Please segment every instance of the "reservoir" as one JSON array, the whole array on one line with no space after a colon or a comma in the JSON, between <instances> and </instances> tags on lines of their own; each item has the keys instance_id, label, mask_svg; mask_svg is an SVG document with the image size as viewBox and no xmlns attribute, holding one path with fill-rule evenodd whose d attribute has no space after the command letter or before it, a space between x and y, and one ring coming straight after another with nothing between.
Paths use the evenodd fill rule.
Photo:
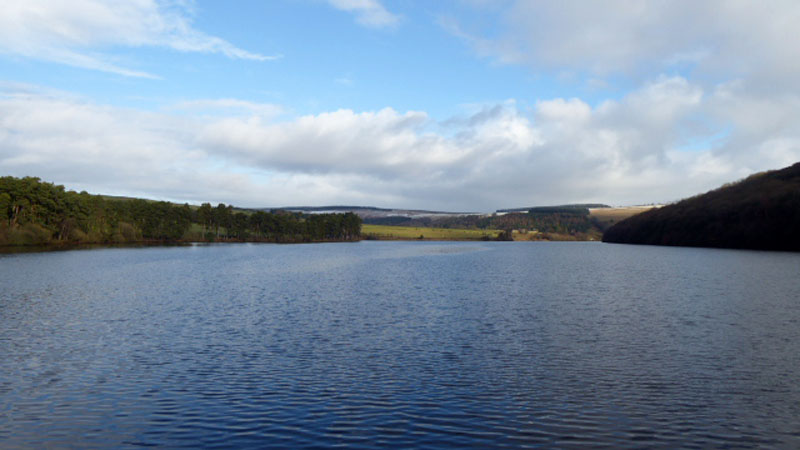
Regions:
<instances>
[{"instance_id":1,"label":"reservoir","mask_svg":"<svg viewBox=\"0 0 800 450\"><path fill-rule=\"evenodd\" d=\"M576 243L481 242L369 242L306 245L223 244L176 247L120 248L0 255L0 447L196 447L267 446L297 448L322 446L447 448L600 445L619 447L800 447L800 254L790 253Z\"/></svg>"}]
</instances>

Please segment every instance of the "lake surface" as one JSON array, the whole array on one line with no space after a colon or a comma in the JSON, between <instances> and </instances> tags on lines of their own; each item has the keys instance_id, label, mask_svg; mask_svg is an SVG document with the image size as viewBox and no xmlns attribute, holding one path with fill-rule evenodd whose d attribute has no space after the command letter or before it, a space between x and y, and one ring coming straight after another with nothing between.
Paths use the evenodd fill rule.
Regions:
<instances>
[{"instance_id":1,"label":"lake surface","mask_svg":"<svg viewBox=\"0 0 800 450\"><path fill-rule=\"evenodd\" d=\"M800 447L800 254L582 243L504 243L364 242L360 243L299 245L239 244L0 255L0 447L241 446L310 447L501 447L599 445L619 447Z\"/></svg>"}]
</instances>

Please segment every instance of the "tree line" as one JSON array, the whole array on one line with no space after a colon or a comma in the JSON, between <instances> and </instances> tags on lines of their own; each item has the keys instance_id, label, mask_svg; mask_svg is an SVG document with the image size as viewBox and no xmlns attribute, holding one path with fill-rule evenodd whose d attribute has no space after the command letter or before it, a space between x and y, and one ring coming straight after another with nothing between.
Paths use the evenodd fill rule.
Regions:
<instances>
[{"instance_id":1,"label":"tree line","mask_svg":"<svg viewBox=\"0 0 800 450\"><path fill-rule=\"evenodd\" d=\"M271 242L304 242L356 240L360 238L361 219L353 213L337 214L304 214L281 211L242 211L221 203L214 207L206 202L199 207L138 199L113 198L66 190L61 186L32 177L19 178L7 176L0 178L0 246L17 245L39 245L59 243L128 243L150 241L244 241Z\"/></svg>"}]
</instances>

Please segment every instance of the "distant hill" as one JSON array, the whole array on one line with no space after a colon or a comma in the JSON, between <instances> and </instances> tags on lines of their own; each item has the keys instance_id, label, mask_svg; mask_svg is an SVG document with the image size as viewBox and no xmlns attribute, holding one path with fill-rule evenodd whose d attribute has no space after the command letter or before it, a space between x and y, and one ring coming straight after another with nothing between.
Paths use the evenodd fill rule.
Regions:
<instances>
[{"instance_id":1,"label":"distant hill","mask_svg":"<svg viewBox=\"0 0 800 450\"><path fill-rule=\"evenodd\" d=\"M606 208L610 208L610 205L595 203L589 203L585 204L572 204L549 206L538 206L504 209L499 209L495 212L499 213L520 212L528 212L532 210L552 210L557 209L561 210L572 209L585 209Z\"/></svg>"},{"instance_id":2,"label":"distant hill","mask_svg":"<svg viewBox=\"0 0 800 450\"><path fill-rule=\"evenodd\" d=\"M274 208L260 208L257 210L270 211L274 211L279 210L306 213L328 213L335 212L340 213L347 212L351 212L358 215L364 219L369 219L393 217L412 218L449 216L474 215L480 213L466 212L453 212L403 209L381 208L369 206L336 206L321 206L317 207L307 206L293 206Z\"/></svg>"},{"instance_id":3,"label":"distant hill","mask_svg":"<svg viewBox=\"0 0 800 450\"><path fill-rule=\"evenodd\" d=\"M299 211L308 212L331 211L345 211L350 212L360 210L389 211L392 209L374 207L372 206L354 206L332 205L330 206L289 206L274 208L258 208L265 211L272 210Z\"/></svg>"},{"instance_id":4,"label":"distant hill","mask_svg":"<svg viewBox=\"0 0 800 450\"><path fill-rule=\"evenodd\" d=\"M321 206L288 206L273 208L259 208L255 210L270 211L278 210L307 213L353 212L369 223L388 225L419 226L429 226L433 222L464 216L477 217L486 217L498 214L515 213L535 213L550 214L554 213L588 215L590 209L611 209L609 205L597 203L589 203L585 204L571 204L551 206L537 206L507 209L500 209L493 213L442 211L390 208L383 208L371 206L345 206L341 205ZM424 224L415 222L411 224L414 220L423 220Z\"/></svg>"},{"instance_id":5,"label":"distant hill","mask_svg":"<svg viewBox=\"0 0 800 450\"><path fill-rule=\"evenodd\" d=\"M756 174L743 180L662 208L653 209L623 220L606 230L603 236L603 242L662 245L800 251L800 162L784 169Z\"/></svg>"}]
</instances>

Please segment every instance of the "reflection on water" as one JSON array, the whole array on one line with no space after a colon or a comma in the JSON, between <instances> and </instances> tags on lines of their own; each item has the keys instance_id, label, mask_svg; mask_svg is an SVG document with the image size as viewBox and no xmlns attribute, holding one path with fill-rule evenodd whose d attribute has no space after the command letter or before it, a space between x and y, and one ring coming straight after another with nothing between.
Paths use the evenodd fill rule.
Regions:
<instances>
[{"instance_id":1,"label":"reflection on water","mask_svg":"<svg viewBox=\"0 0 800 450\"><path fill-rule=\"evenodd\" d=\"M687 446L799 446L800 439L800 291L800 254L626 246L584 243L493 243L366 242L355 244L283 245L216 245L170 248L116 249L9 255L0 260L0 447L87 446L199 446L264 445L287 446L518 447L530 445Z\"/></svg>"}]
</instances>

